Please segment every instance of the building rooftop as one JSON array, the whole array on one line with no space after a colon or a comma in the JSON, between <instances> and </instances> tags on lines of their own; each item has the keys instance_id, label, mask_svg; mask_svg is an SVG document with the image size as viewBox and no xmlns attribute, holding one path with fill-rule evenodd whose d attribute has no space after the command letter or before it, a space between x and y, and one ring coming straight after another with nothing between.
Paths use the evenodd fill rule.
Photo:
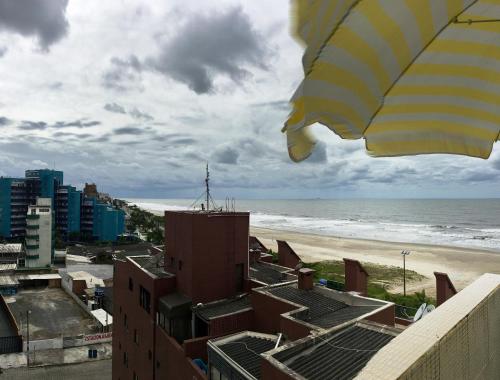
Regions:
<instances>
[{"instance_id":1,"label":"building rooftop","mask_svg":"<svg viewBox=\"0 0 500 380\"><path fill-rule=\"evenodd\" d=\"M231 365L234 370L255 379L261 379L261 363L262 357L259 355L272 349L276 346L277 337L273 335L261 334L247 331L242 333L219 339L209 341L209 354L211 363L217 363L222 360ZM241 376L236 378L242 378Z\"/></svg>"},{"instance_id":2,"label":"building rooftop","mask_svg":"<svg viewBox=\"0 0 500 380\"><path fill-rule=\"evenodd\" d=\"M353 379L375 353L391 341L397 334L396 329L389 329L385 326L368 323L357 323L332 333L306 338L298 343L295 342L279 349L278 353L272 354L272 358L276 360L305 379L324 380L330 379L343 380Z\"/></svg>"},{"instance_id":3,"label":"building rooftop","mask_svg":"<svg viewBox=\"0 0 500 380\"><path fill-rule=\"evenodd\" d=\"M215 318L225 315L244 311L252 308L249 295L245 293L245 295L236 298L213 302L194 308L195 312L198 316L206 321Z\"/></svg>"},{"instance_id":4,"label":"building rooftop","mask_svg":"<svg viewBox=\"0 0 500 380\"><path fill-rule=\"evenodd\" d=\"M249 274L250 278L254 279L265 284L271 285L276 284L292 281L297 279L296 275L291 274L291 269L277 265L263 262L255 262L250 265L250 269Z\"/></svg>"},{"instance_id":5,"label":"building rooftop","mask_svg":"<svg viewBox=\"0 0 500 380\"><path fill-rule=\"evenodd\" d=\"M22 244L0 244L0 257L4 256L5 255L16 255L21 253L22 251Z\"/></svg>"},{"instance_id":6,"label":"building rooftop","mask_svg":"<svg viewBox=\"0 0 500 380\"><path fill-rule=\"evenodd\" d=\"M307 309L290 312L290 316L294 318L315 326L326 329L338 326L348 321L353 320L372 312L386 305L387 302L360 297L327 289L315 287L311 290L306 290L298 289L297 284L291 284L286 286L272 287L264 290L275 296L304 307Z\"/></svg>"},{"instance_id":7,"label":"building rooftop","mask_svg":"<svg viewBox=\"0 0 500 380\"><path fill-rule=\"evenodd\" d=\"M163 265L163 258L164 258L163 254L158 254L154 256L147 255L139 256L128 256L128 259L135 263L140 267L148 272L153 275L160 278L171 277L174 275L165 271Z\"/></svg>"}]
</instances>

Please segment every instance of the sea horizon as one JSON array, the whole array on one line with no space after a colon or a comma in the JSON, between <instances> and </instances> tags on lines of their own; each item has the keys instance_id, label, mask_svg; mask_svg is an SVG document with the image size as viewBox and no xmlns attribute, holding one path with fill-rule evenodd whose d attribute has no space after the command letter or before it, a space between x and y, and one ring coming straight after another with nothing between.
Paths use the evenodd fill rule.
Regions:
<instances>
[{"instance_id":1,"label":"sea horizon","mask_svg":"<svg viewBox=\"0 0 500 380\"><path fill-rule=\"evenodd\" d=\"M255 227L339 237L405 243L425 244L478 249L500 252L500 199L496 198L473 199L469 198L431 199L391 199L387 198L367 199L317 199L239 199L235 201L235 211L250 211L250 224ZM125 200L149 211L178 210L190 209L193 203L192 199L127 198ZM216 204L224 209L226 200L215 200Z\"/></svg>"}]
</instances>

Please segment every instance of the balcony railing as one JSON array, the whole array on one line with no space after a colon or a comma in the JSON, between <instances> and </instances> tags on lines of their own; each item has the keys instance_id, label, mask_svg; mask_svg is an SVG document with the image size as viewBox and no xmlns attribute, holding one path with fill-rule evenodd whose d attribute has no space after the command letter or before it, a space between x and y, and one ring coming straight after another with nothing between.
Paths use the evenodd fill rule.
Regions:
<instances>
[{"instance_id":1,"label":"balcony railing","mask_svg":"<svg viewBox=\"0 0 500 380\"><path fill-rule=\"evenodd\" d=\"M29 230L37 230L39 229L39 225L26 225L26 229Z\"/></svg>"},{"instance_id":2,"label":"balcony railing","mask_svg":"<svg viewBox=\"0 0 500 380\"><path fill-rule=\"evenodd\" d=\"M34 215L30 214L26 216L26 219L33 220L39 219L40 216L38 215Z\"/></svg>"},{"instance_id":3,"label":"balcony railing","mask_svg":"<svg viewBox=\"0 0 500 380\"><path fill-rule=\"evenodd\" d=\"M39 259L39 255L38 254L36 255L27 255L26 254L25 259L29 260L32 260Z\"/></svg>"},{"instance_id":4,"label":"balcony railing","mask_svg":"<svg viewBox=\"0 0 500 380\"><path fill-rule=\"evenodd\" d=\"M31 250L32 249L38 249L39 247L39 245L38 244L34 245L26 244L26 248Z\"/></svg>"}]
</instances>

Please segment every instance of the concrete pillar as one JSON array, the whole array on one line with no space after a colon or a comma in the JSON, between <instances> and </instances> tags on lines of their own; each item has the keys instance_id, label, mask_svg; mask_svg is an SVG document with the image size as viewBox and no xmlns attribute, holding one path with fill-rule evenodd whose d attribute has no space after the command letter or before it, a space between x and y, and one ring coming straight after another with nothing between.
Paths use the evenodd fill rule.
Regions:
<instances>
[{"instance_id":1,"label":"concrete pillar","mask_svg":"<svg viewBox=\"0 0 500 380\"><path fill-rule=\"evenodd\" d=\"M312 290L314 286L314 282L313 281L315 270L307 268L303 268L298 271L298 288L304 290Z\"/></svg>"},{"instance_id":2,"label":"concrete pillar","mask_svg":"<svg viewBox=\"0 0 500 380\"><path fill-rule=\"evenodd\" d=\"M436 295L437 307L443 303L457 293L456 289L446 273L438 272L434 272L436 280Z\"/></svg>"},{"instance_id":3,"label":"concrete pillar","mask_svg":"<svg viewBox=\"0 0 500 380\"><path fill-rule=\"evenodd\" d=\"M368 274L359 261L350 259L344 258L345 268L345 291L352 291L357 292L363 296L367 296Z\"/></svg>"}]
</instances>

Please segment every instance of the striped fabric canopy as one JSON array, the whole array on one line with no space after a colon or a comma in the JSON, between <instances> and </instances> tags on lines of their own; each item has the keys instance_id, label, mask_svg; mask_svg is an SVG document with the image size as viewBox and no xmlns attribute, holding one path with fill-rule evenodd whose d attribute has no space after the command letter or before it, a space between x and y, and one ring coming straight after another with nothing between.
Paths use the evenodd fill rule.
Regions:
<instances>
[{"instance_id":1,"label":"striped fabric canopy","mask_svg":"<svg viewBox=\"0 0 500 380\"><path fill-rule=\"evenodd\" d=\"M368 153L375 156L391 156L436 153L461 154L488 159L494 142L500 138L500 0L295 0L295 30L297 37L306 47L303 59L305 78L292 98L293 110L283 130L287 135L289 155L295 162L308 158L316 142L307 129L311 124L322 123L344 139L365 138Z\"/></svg>"}]
</instances>

